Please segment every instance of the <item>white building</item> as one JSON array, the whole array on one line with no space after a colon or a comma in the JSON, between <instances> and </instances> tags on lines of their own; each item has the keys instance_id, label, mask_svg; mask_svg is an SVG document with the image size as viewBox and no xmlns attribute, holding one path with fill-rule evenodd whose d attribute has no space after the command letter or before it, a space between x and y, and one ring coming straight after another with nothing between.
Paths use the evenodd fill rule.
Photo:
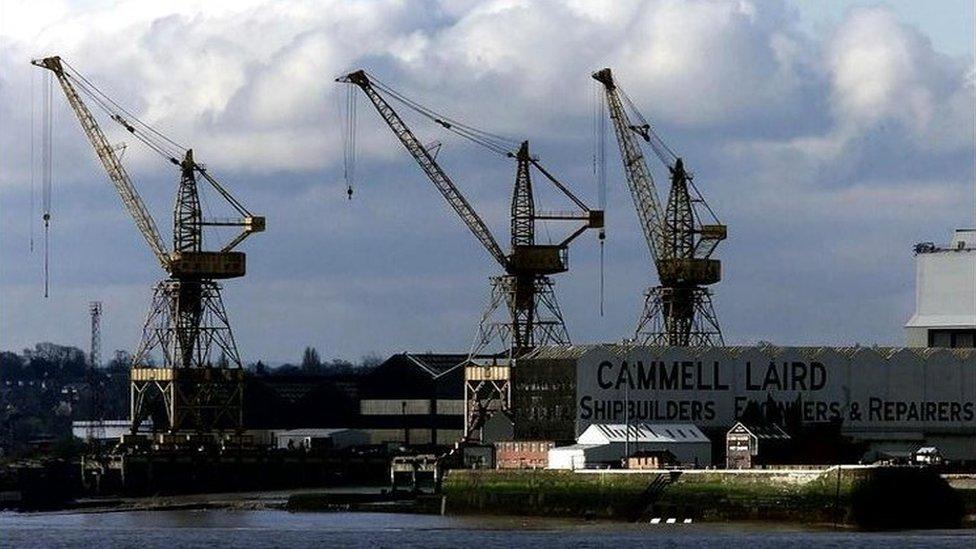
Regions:
<instances>
[{"instance_id":1,"label":"white building","mask_svg":"<svg viewBox=\"0 0 976 549\"><path fill-rule=\"evenodd\" d=\"M370 444L370 436L366 431L355 429L322 429L311 428L307 429L296 429L281 431L273 431L272 436L275 447L281 449L301 449L310 450L347 448L345 447Z\"/></svg>"},{"instance_id":2,"label":"white building","mask_svg":"<svg viewBox=\"0 0 976 549\"><path fill-rule=\"evenodd\" d=\"M976 229L957 229L954 234L950 246L943 248L928 242L916 245L916 312L905 326L908 345L914 347L976 347Z\"/></svg>"},{"instance_id":3,"label":"white building","mask_svg":"<svg viewBox=\"0 0 976 549\"><path fill-rule=\"evenodd\" d=\"M666 450L671 452L681 465L703 467L711 464L711 441L694 424L666 424L636 423L631 425L619 424L592 424L577 438L577 444L554 448L549 451L549 469L568 469L601 468L610 466L619 467L623 458L638 451L651 451Z\"/></svg>"},{"instance_id":4,"label":"white building","mask_svg":"<svg viewBox=\"0 0 976 549\"><path fill-rule=\"evenodd\" d=\"M111 420L105 420L96 421L72 421L72 433L75 438L83 440L87 440L91 427L91 434L99 439L102 443L110 443L119 442L122 436L131 432L131 421L127 419ZM145 420L140 424L139 432L143 434L151 433L153 425L151 418Z\"/></svg>"}]
</instances>

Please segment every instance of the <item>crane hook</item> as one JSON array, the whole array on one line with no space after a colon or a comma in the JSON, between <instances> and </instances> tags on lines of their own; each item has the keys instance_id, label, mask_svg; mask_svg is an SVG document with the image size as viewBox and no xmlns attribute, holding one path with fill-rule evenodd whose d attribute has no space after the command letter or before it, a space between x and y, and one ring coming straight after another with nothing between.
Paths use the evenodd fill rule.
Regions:
<instances>
[{"instance_id":1,"label":"crane hook","mask_svg":"<svg viewBox=\"0 0 976 549\"><path fill-rule=\"evenodd\" d=\"M351 185L350 184L347 188L346 192L348 200L351 200L353 196L353 189Z\"/></svg>"}]
</instances>

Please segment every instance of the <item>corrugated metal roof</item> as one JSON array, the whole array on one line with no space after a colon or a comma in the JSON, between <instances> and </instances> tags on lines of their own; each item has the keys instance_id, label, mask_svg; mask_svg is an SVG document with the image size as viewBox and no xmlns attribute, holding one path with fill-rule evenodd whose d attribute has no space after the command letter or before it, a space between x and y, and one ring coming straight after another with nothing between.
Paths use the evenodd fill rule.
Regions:
<instances>
[{"instance_id":1,"label":"corrugated metal roof","mask_svg":"<svg viewBox=\"0 0 976 549\"><path fill-rule=\"evenodd\" d=\"M439 376L459 366L467 359L467 355L457 354L441 354L425 353L421 354L403 353L406 358L433 377Z\"/></svg>"},{"instance_id":2,"label":"corrugated metal roof","mask_svg":"<svg viewBox=\"0 0 976 549\"><path fill-rule=\"evenodd\" d=\"M976 314L964 315L928 314L916 314L904 325L907 327L914 327L931 328L935 327L944 328L971 328L976 325Z\"/></svg>"},{"instance_id":3,"label":"corrugated metal roof","mask_svg":"<svg viewBox=\"0 0 976 549\"><path fill-rule=\"evenodd\" d=\"M516 360L528 360L539 359L554 360L563 359L574 360L581 357L592 349L599 347L599 345L554 345L550 346L544 346L536 348L521 358Z\"/></svg>"},{"instance_id":4,"label":"corrugated metal roof","mask_svg":"<svg viewBox=\"0 0 976 549\"><path fill-rule=\"evenodd\" d=\"M571 444L573 445L559 446L549 449L549 452L554 452L580 450L584 450L603 446L606 444Z\"/></svg>"},{"instance_id":5,"label":"corrugated metal roof","mask_svg":"<svg viewBox=\"0 0 976 549\"><path fill-rule=\"evenodd\" d=\"M686 443L709 442L708 438L693 424L686 423L635 423L631 424L591 424L576 440L581 444L601 444L622 442L643 443Z\"/></svg>"},{"instance_id":6,"label":"corrugated metal roof","mask_svg":"<svg viewBox=\"0 0 976 549\"><path fill-rule=\"evenodd\" d=\"M733 360L744 353L758 350L773 359L784 354L801 355L813 360L832 352L848 359L853 359L861 355L875 355L888 360L899 353L910 353L922 358L930 358L943 354L958 360L976 360L976 349L957 348L951 349L938 348L878 346L833 346L781 346L762 344L755 346L737 346L690 348L679 348L693 356L701 356L707 353L718 353ZM619 343L560 345L539 347L519 360L575 360L596 349L602 349L612 355L621 356L639 350L649 353L662 353L676 348L656 346L641 346Z\"/></svg>"},{"instance_id":7,"label":"corrugated metal roof","mask_svg":"<svg viewBox=\"0 0 976 549\"><path fill-rule=\"evenodd\" d=\"M763 425L748 423L738 422L731 428L734 429L740 425L757 438L761 440L786 440L791 438L779 425L773 424Z\"/></svg>"}]
</instances>

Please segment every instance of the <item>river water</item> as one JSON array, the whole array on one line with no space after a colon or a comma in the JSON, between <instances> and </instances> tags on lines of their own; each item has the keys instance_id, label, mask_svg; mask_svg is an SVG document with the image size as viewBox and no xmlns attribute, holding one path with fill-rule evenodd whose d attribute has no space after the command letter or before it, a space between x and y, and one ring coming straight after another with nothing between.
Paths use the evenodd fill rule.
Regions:
<instances>
[{"instance_id":1,"label":"river water","mask_svg":"<svg viewBox=\"0 0 976 549\"><path fill-rule=\"evenodd\" d=\"M797 549L804 547L963 548L976 548L976 530L881 533L848 532L764 524L724 524L658 525L535 519L446 517L423 515L356 513L294 513L272 510L174 510L100 513L0 513L0 547L135 547L140 549L189 547L212 548L219 546L246 547L440 547L485 549L530 546L536 549L563 547L602 547L733 548L760 549L782 547Z\"/></svg>"}]
</instances>

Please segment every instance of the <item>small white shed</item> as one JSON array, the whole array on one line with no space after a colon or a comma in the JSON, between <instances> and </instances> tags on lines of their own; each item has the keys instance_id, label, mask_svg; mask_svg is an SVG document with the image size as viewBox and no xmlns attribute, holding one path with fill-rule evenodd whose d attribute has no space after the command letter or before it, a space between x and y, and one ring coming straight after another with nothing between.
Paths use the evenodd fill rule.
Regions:
<instances>
[{"instance_id":1,"label":"small white shed","mask_svg":"<svg viewBox=\"0 0 976 549\"><path fill-rule=\"evenodd\" d=\"M578 438L575 445L554 448L549 451L549 469L570 469L619 467L622 459L635 452L666 450L671 452L682 466L703 467L711 464L711 441L694 424L662 424L637 423L633 424L592 424Z\"/></svg>"},{"instance_id":2,"label":"small white shed","mask_svg":"<svg viewBox=\"0 0 976 549\"><path fill-rule=\"evenodd\" d=\"M587 468L588 462L592 468L594 463L599 461L598 457L602 454L606 454L609 448L607 445L581 444L571 445L551 448L548 452L548 469L557 469L574 470Z\"/></svg>"}]
</instances>

